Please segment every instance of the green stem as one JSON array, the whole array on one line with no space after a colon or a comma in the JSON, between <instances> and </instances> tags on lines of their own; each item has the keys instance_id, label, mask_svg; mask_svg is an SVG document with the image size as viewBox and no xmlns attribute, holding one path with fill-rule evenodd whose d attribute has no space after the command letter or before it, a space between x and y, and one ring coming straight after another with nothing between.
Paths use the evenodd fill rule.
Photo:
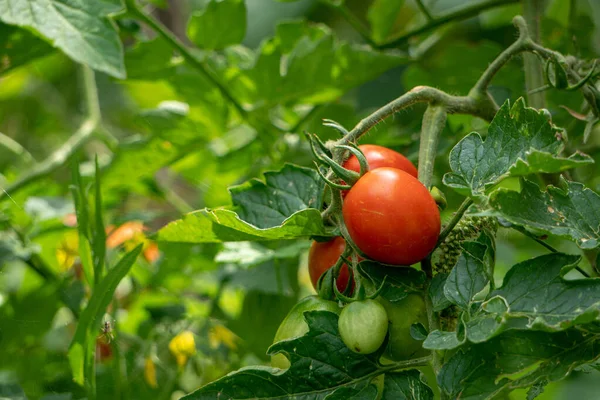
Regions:
<instances>
[{"instance_id":1,"label":"green stem","mask_svg":"<svg viewBox=\"0 0 600 400\"><path fill-rule=\"evenodd\" d=\"M464 214L468 209L473 202L472 198L466 198L455 213L450 221L442 231L438 239L438 246L444 241L449 234L459 222L462 218Z\"/></svg>"},{"instance_id":2,"label":"green stem","mask_svg":"<svg viewBox=\"0 0 600 400\"><path fill-rule=\"evenodd\" d=\"M8 136L0 132L0 145L15 155L20 158L26 163L31 163L35 162L33 156L20 144Z\"/></svg>"},{"instance_id":3,"label":"green stem","mask_svg":"<svg viewBox=\"0 0 600 400\"><path fill-rule=\"evenodd\" d=\"M152 28L156 32L181 54L185 60L197 70L218 89L223 96L233 105L243 119L247 120L247 112L215 75L206 65L202 60L195 55L171 32L152 16L146 13L137 5L136 0L126 0L128 11Z\"/></svg>"},{"instance_id":4,"label":"green stem","mask_svg":"<svg viewBox=\"0 0 600 400\"><path fill-rule=\"evenodd\" d=\"M405 43L412 37L417 36L435 29L438 27L451 22L463 20L479 15L482 12L489 9L503 6L518 2L520 0L490 0L482 2L464 7L462 7L458 10L444 15L438 16L433 20L421 27L401 35L395 38L389 42L378 46L378 47L383 49L388 48L395 48Z\"/></svg>"},{"instance_id":5,"label":"green stem","mask_svg":"<svg viewBox=\"0 0 600 400\"><path fill-rule=\"evenodd\" d=\"M430 332L437 330L439 330L440 326L439 321L439 317L438 313L434 312L433 304L431 298L429 294L429 290L425 291L424 298L427 314L429 328L428 328ZM432 353L432 367L436 376L438 375L442 367L443 363L443 354L439 351L434 350Z\"/></svg>"},{"instance_id":6,"label":"green stem","mask_svg":"<svg viewBox=\"0 0 600 400\"><path fill-rule=\"evenodd\" d=\"M447 113L445 106L430 104L424 114L423 119L420 142L418 168L418 179L427 189L431 189L434 170L435 160L437 153L439 138L446 124Z\"/></svg>"},{"instance_id":7,"label":"green stem","mask_svg":"<svg viewBox=\"0 0 600 400\"><path fill-rule=\"evenodd\" d=\"M30 170L6 187L0 194L0 201L15 194L36 180L46 177L50 175L59 168L80 149L92 139L94 132L100 121L100 113L98 104L96 84L93 71L86 66L82 65L83 73L83 89L88 115L77 131L58 149L40 163L33 166Z\"/></svg>"},{"instance_id":8,"label":"green stem","mask_svg":"<svg viewBox=\"0 0 600 400\"><path fill-rule=\"evenodd\" d=\"M529 106L540 109L546 107L545 92L529 93L534 89L538 88L544 85L544 75L542 65L538 57L533 54L524 54L524 59L525 81L527 93L527 98ZM540 40L540 18L543 11L543 0L523 0L523 13L529 32L530 39L537 44Z\"/></svg>"}]
</instances>

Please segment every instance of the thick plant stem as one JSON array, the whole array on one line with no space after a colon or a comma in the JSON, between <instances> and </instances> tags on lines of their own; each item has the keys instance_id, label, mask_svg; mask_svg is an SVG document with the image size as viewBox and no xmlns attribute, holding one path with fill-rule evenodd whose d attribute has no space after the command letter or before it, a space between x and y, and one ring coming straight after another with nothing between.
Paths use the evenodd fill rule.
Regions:
<instances>
[{"instance_id":1,"label":"thick plant stem","mask_svg":"<svg viewBox=\"0 0 600 400\"><path fill-rule=\"evenodd\" d=\"M418 178L425 187L431 189L435 160L437 153L439 138L446 124L447 115L445 107L441 105L430 104L424 114L422 125L420 142L418 168Z\"/></svg>"},{"instance_id":2,"label":"thick plant stem","mask_svg":"<svg viewBox=\"0 0 600 400\"><path fill-rule=\"evenodd\" d=\"M524 57L525 80L528 104L532 107L537 108L546 108L546 103L545 94L543 91L535 93L530 93L531 91L544 85L544 77L542 65L538 57L533 54L525 54ZM544 0L525 0L523 3L523 11L525 20L529 30L530 39L535 43L539 43L540 33L540 15L543 10L543 6Z\"/></svg>"},{"instance_id":3,"label":"thick plant stem","mask_svg":"<svg viewBox=\"0 0 600 400\"><path fill-rule=\"evenodd\" d=\"M8 197L13 196L19 191L33 182L45 177L51 174L59 168L80 149L92 139L94 132L100 121L100 112L94 73L89 67L82 65L83 75L83 93L86 104L87 117L76 132L58 149L40 163L35 165L26 173L1 191L0 192L0 201Z\"/></svg>"}]
</instances>

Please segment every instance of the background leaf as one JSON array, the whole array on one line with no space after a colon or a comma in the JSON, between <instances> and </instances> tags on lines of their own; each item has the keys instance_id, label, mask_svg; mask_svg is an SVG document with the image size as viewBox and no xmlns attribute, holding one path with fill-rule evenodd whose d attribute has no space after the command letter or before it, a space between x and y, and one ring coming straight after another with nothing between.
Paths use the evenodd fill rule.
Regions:
<instances>
[{"instance_id":1,"label":"background leaf","mask_svg":"<svg viewBox=\"0 0 600 400\"><path fill-rule=\"evenodd\" d=\"M120 0L80 0L72 1L67 4L63 1L57 0L0 0L0 20L8 24L31 28L38 32L75 61L88 65L93 68L119 78L125 78L122 46L113 23L107 18L108 14L119 12L123 7Z\"/></svg>"},{"instance_id":2,"label":"background leaf","mask_svg":"<svg viewBox=\"0 0 600 400\"><path fill-rule=\"evenodd\" d=\"M192 14L188 24L188 35L190 39L201 48L209 50L222 49L231 45L240 43L244 38L246 31L246 9L244 0L210 0L201 11L197 11Z\"/></svg>"}]
</instances>

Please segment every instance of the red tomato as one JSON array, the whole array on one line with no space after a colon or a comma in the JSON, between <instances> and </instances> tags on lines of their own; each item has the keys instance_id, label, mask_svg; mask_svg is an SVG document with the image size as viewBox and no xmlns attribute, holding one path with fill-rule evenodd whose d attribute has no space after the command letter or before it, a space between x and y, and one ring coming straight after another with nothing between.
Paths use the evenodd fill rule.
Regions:
<instances>
[{"instance_id":1,"label":"red tomato","mask_svg":"<svg viewBox=\"0 0 600 400\"><path fill-rule=\"evenodd\" d=\"M313 242L309 252L309 261L308 259L310 277L314 288L316 289L318 280L322 274L326 272L329 268L333 267L344 250L345 246L345 240L341 237L337 237L328 242ZM349 276L348 266L345 263L341 268L336 283L338 290L343 293L346 289Z\"/></svg>"},{"instance_id":2,"label":"red tomato","mask_svg":"<svg viewBox=\"0 0 600 400\"><path fill-rule=\"evenodd\" d=\"M368 256L374 260L384 263L396 265L411 265L425 258L435 247L440 232L441 222L437 205L427 189L416 178L405 172L397 169L384 167L370 171L360 178L345 197L343 208L343 217L350 236L358 247Z\"/></svg>"},{"instance_id":3,"label":"red tomato","mask_svg":"<svg viewBox=\"0 0 600 400\"><path fill-rule=\"evenodd\" d=\"M389 167L403 170L416 178L418 173L416 167L403 155L391 149L376 145L360 145L359 148L366 157L370 170L372 170L383 167ZM343 164L344 168L359 172L360 170L360 166L357 158L352 154Z\"/></svg>"}]
</instances>

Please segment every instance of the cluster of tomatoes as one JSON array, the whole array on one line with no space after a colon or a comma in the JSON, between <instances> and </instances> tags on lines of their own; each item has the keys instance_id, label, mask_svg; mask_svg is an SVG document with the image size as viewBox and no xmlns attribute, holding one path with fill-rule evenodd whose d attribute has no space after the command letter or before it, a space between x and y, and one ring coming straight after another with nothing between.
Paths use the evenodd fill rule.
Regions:
<instances>
[{"instance_id":1,"label":"cluster of tomatoes","mask_svg":"<svg viewBox=\"0 0 600 400\"><path fill-rule=\"evenodd\" d=\"M358 146L366 159L369 169L349 190L342 192L343 201L342 212L344 223L354 244L362 254L370 259L389 265L408 266L421 261L435 248L441 228L440 214L436 202L426 187L417 180L417 168L401 154L387 148L375 145ZM393 360L404 360L427 354L418 341L410 336L410 326L415 323L427 324L427 316L423 297L415 293L393 303L380 296L373 299L360 299L340 308L337 302L326 300L313 296L304 299L294 307L280 326L274 341L301 336L309 330L302 314L307 311L324 310L339 314L339 332L344 343L354 352L365 354L373 353L381 347L389 330L389 339L384 355ZM309 252L309 273L315 290L321 276L336 263L346 248L346 242L341 236L327 242L314 242ZM335 282L339 293L345 293L353 281L348 267L345 263L341 268ZM272 365L281 368L289 368L289 361L282 355L275 355L272 360ZM357 157L353 155L342 166L359 173L360 167Z\"/></svg>"}]
</instances>

